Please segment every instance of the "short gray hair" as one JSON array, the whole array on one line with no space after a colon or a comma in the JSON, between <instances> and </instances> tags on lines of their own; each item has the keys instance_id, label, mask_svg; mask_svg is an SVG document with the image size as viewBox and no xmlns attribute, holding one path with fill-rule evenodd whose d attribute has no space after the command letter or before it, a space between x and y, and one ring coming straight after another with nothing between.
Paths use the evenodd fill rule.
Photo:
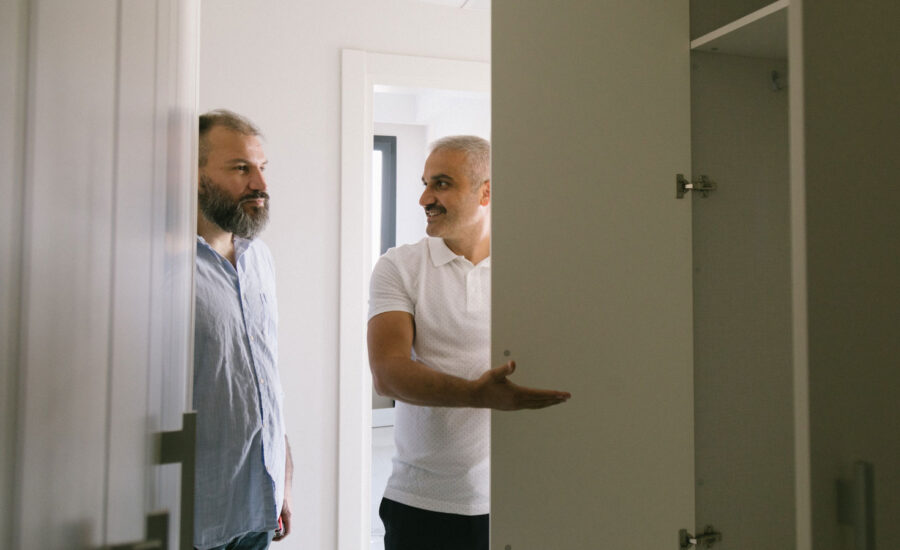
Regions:
<instances>
[{"instance_id":1,"label":"short gray hair","mask_svg":"<svg viewBox=\"0 0 900 550\"><path fill-rule=\"evenodd\" d=\"M218 109L200 115L199 120L199 145L198 164L201 168L206 164L209 152L209 144L206 137L211 130L218 125L246 136L261 136L261 132L249 119L231 111L224 109Z\"/></svg>"},{"instance_id":2,"label":"short gray hair","mask_svg":"<svg viewBox=\"0 0 900 550\"><path fill-rule=\"evenodd\" d=\"M465 153L468 161L468 168L473 190L479 189L483 183L491 178L491 146L489 141L480 137L472 135L454 135L441 138L433 142L429 148L429 154L439 150L451 150Z\"/></svg>"}]
</instances>

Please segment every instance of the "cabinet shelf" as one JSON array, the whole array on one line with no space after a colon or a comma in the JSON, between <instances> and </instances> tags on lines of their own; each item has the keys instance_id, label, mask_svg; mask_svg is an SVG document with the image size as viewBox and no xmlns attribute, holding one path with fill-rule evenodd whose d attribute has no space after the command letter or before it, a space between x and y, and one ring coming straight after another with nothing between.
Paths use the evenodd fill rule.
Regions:
<instances>
[{"instance_id":1,"label":"cabinet shelf","mask_svg":"<svg viewBox=\"0 0 900 550\"><path fill-rule=\"evenodd\" d=\"M779 59L787 59L787 10L790 0L779 0L767 6L690 42L692 50L756 57Z\"/></svg>"}]
</instances>

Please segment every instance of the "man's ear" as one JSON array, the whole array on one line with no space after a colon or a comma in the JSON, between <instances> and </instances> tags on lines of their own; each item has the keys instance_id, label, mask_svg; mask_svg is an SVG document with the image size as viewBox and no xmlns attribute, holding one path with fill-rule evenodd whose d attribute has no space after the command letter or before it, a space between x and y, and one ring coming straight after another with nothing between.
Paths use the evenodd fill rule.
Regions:
<instances>
[{"instance_id":1,"label":"man's ear","mask_svg":"<svg viewBox=\"0 0 900 550\"><path fill-rule=\"evenodd\" d=\"M490 187L491 183L490 179L484 181L479 192L481 193L480 202L481 206L486 206L490 204L491 193L491 189Z\"/></svg>"}]
</instances>

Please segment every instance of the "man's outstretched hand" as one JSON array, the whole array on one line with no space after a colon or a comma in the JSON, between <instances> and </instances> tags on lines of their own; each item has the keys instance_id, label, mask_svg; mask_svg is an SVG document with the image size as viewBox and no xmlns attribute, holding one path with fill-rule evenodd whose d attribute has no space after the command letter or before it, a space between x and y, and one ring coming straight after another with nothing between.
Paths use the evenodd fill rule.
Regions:
<instances>
[{"instance_id":1,"label":"man's outstretched hand","mask_svg":"<svg viewBox=\"0 0 900 550\"><path fill-rule=\"evenodd\" d=\"M510 381L509 377L516 369L515 361L510 361L488 371L476 381L476 394L481 407L508 411L526 409L539 409L559 404L568 400L572 395L567 392L530 388L517 385Z\"/></svg>"}]
</instances>

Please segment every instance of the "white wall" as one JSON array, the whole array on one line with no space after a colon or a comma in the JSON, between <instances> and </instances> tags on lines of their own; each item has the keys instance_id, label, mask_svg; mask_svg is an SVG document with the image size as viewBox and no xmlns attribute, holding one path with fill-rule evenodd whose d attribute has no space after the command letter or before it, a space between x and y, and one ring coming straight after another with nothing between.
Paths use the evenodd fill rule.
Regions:
<instances>
[{"instance_id":1,"label":"white wall","mask_svg":"<svg viewBox=\"0 0 900 550\"><path fill-rule=\"evenodd\" d=\"M431 94L423 96L420 102L419 109L422 117L428 121L428 133L427 138L429 142L450 135L477 135L486 139L490 139L490 97L486 94L480 94L460 92L448 92L441 94Z\"/></svg>"},{"instance_id":2,"label":"white wall","mask_svg":"<svg viewBox=\"0 0 900 550\"><path fill-rule=\"evenodd\" d=\"M337 483L339 318L340 140L340 53L342 48L488 62L490 54L490 24L488 11L455 9L404 0L334 0L326 2L203 0L201 32L200 111L224 106L251 117L262 129L270 165L268 173L273 208L271 222L263 237L273 251L278 269L280 324L280 357L289 433L293 443L295 468L295 534L279 545L279 549L337 547Z\"/></svg>"},{"instance_id":3,"label":"white wall","mask_svg":"<svg viewBox=\"0 0 900 550\"><path fill-rule=\"evenodd\" d=\"M491 118L490 94L485 92L472 92L419 88L407 88L376 86L376 91L373 97L373 115L375 122L425 125L427 129L426 140L430 142L445 136L462 134L475 135L490 139Z\"/></svg>"}]
</instances>

